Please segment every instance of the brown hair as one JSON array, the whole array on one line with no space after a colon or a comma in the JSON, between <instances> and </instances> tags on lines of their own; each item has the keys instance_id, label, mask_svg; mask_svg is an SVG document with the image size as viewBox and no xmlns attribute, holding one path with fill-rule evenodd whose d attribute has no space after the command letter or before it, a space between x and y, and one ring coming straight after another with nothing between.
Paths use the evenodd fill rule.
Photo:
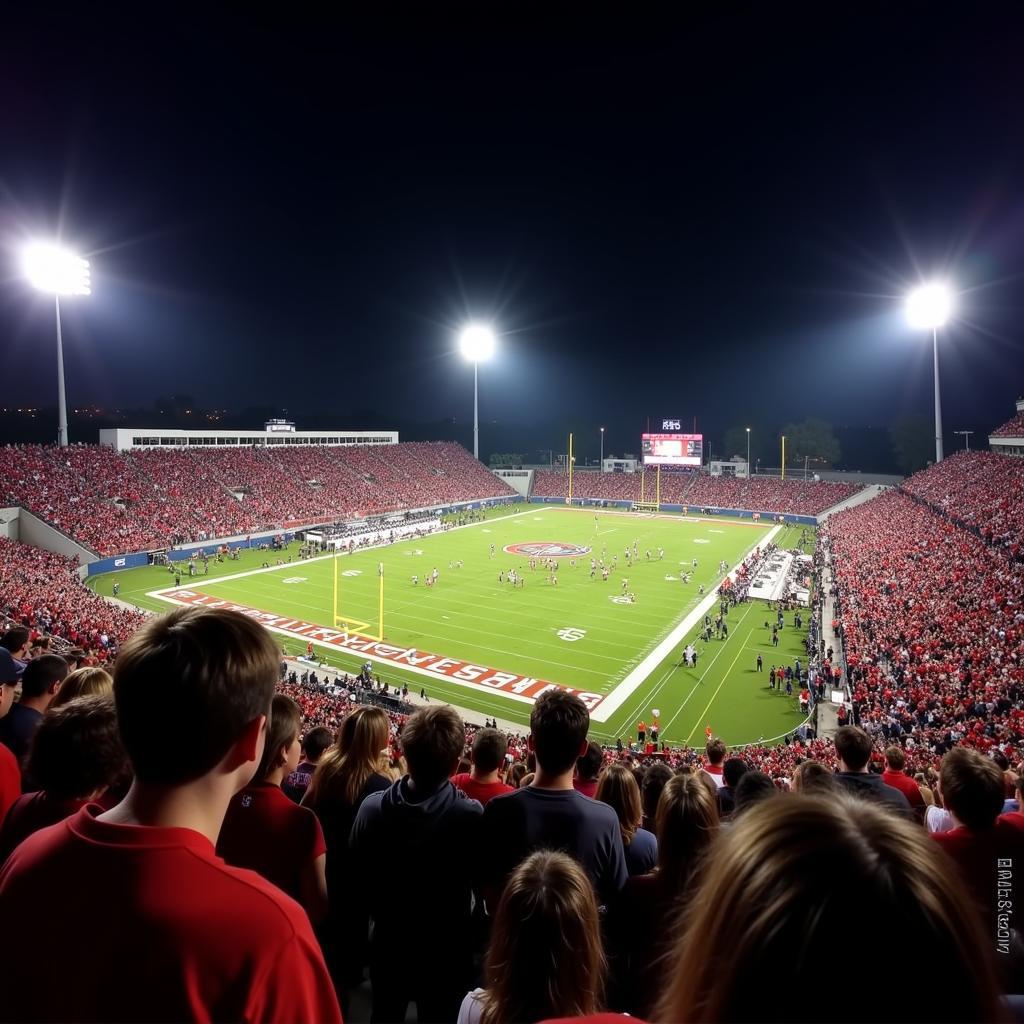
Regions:
<instances>
[{"instance_id":1,"label":"brown hair","mask_svg":"<svg viewBox=\"0 0 1024 1024\"><path fill-rule=\"evenodd\" d=\"M675 775L663 789L656 813L656 828L658 843L658 872L661 883L676 893L681 893L695 873L705 853L717 837L719 830L719 816L716 798L700 778L702 772L698 775Z\"/></svg>"},{"instance_id":2,"label":"brown hair","mask_svg":"<svg viewBox=\"0 0 1024 1024\"><path fill-rule=\"evenodd\" d=\"M813 760L808 760L800 763L794 770L792 777L792 788L793 792L805 795L818 795L823 796L837 792L837 785L834 774L827 766L820 762Z\"/></svg>"},{"instance_id":3,"label":"brown hair","mask_svg":"<svg viewBox=\"0 0 1024 1024\"><path fill-rule=\"evenodd\" d=\"M715 737L707 741L705 750L709 761L712 765L717 765L722 763L725 758L727 751L724 741L717 737Z\"/></svg>"},{"instance_id":4,"label":"brown hair","mask_svg":"<svg viewBox=\"0 0 1024 1024\"><path fill-rule=\"evenodd\" d=\"M387 746L389 737L389 718L382 708L363 706L354 709L341 723L335 744L324 752L313 774L303 803L312 806L331 800L354 808L368 779L375 774L384 774L382 755Z\"/></svg>"},{"instance_id":5,"label":"brown hair","mask_svg":"<svg viewBox=\"0 0 1024 1024\"><path fill-rule=\"evenodd\" d=\"M975 750L965 747L955 747L943 757L940 769L941 789L944 806L953 813L958 821L971 830L990 827L1001 812L1004 801L1004 784L1002 771L996 763Z\"/></svg>"},{"instance_id":6,"label":"brown hair","mask_svg":"<svg viewBox=\"0 0 1024 1024\"><path fill-rule=\"evenodd\" d=\"M844 763L847 769L852 772L859 772L867 765L871 755L872 747L872 740L866 732L858 727L848 725L839 727L834 736L834 744L838 755Z\"/></svg>"},{"instance_id":7,"label":"brown hair","mask_svg":"<svg viewBox=\"0 0 1024 1024\"><path fill-rule=\"evenodd\" d=\"M495 771L503 765L508 746L506 736L496 729L484 728L477 731L472 743L472 764L481 772L487 774Z\"/></svg>"},{"instance_id":8,"label":"brown hair","mask_svg":"<svg viewBox=\"0 0 1024 1024\"><path fill-rule=\"evenodd\" d=\"M457 712L449 706L428 706L419 708L405 723L401 735L401 741L410 776L415 786L427 789L436 788L449 777L465 746L465 727Z\"/></svg>"},{"instance_id":9,"label":"brown hair","mask_svg":"<svg viewBox=\"0 0 1024 1024\"><path fill-rule=\"evenodd\" d=\"M486 964L481 1024L507 1024L512 1021L527 1024L549 1018L587 1016L599 1010L605 964L596 899L589 879L576 862L562 852L538 851L526 858L510 876L497 909Z\"/></svg>"},{"instance_id":10,"label":"brown hair","mask_svg":"<svg viewBox=\"0 0 1024 1024\"><path fill-rule=\"evenodd\" d=\"M274 694L272 701L265 745L261 761L255 777L264 780L270 772L279 767L282 750L291 746L299 737L302 725L302 718L299 706L292 698L281 694Z\"/></svg>"},{"instance_id":11,"label":"brown hair","mask_svg":"<svg viewBox=\"0 0 1024 1024\"><path fill-rule=\"evenodd\" d=\"M700 889L692 897L686 922L666 972L667 984L654 1020L715 1022L759 1019L846 1020L858 1015L856 1009L836 998L834 973L821 969L820 950L859 950L877 944L879 920L893 933L915 937L901 948L901 971L908 977L942 977L943 986L898 985L886 992L885 1017L897 1020L1001 1020L997 986L988 946L977 915L941 851L917 825L896 818L886 810L841 795L833 799L796 796L767 801L746 813L718 845Z\"/></svg>"},{"instance_id":12,"label":"brown hair","mask_svg":"<svg viewBox=\"0 0 1024 1024\"><path fill-rule=\"evenodd\" d=\"M632 771L622 763L613 763L606 768L600 777L595 795L597 800L606 804L614 810L618 818L623 845L629 847L641 823L642 813L640 790Z\"/></svg>"},{"instance_id":13,"label":"brown hair","mask_svg":"<svg viewBox=\"0 0 1024 1024\"><path fill-rule=\"evenodd\" d=\"M885 749L885 759L888 767L895 771L900 771L904 769L906 762L906 758L903 750L899 746L891 745Z\"/></svg>"},{"instance_id":14,"label":"brown hair","mask_svg":"<svg viewBox=\"0 0 1024 1024\"><path fill-rule=\"evenodd\" d=\"M565 772L575 764L586 741L589 724L589 713L582 699L563 690L558 689L545 692L535 702L530 716L531 736L537 764L552 775Z\"/></svg>"},{"instance_id":15,"label":"brown hair","mask_svg":"<svg viewBox=\"0 0 1024 1024\"><path fill-rule=\"evenodd\" d=\"M48 709L33 736L26 764L26 774L32 778L34 785L56 799L82 799L108 787L123 777L127 767L127 757L119 735L113 694L80 697L56 708Z\"/></svg>"},{"instance_id":16,"label":"brown hair","mask_svg":"<svg viewBox=\"0 0 1024 1024\"><path fill-rule=\"evenodd\" d=\"M98 667L83 667L72 671L63 681L54 699L49 706L51 710L61 706L79 697L96 695L113 694L113 678L105 669Z\"/></svg>"},{"instance_id":17,"label":"brown hair","mask_svg":"<svg viewBox=\"0 0 1024 1024\"><path fill-rule=\"evenodd\" d=\"M254 620L235 611L186 606L146 622L122 646L114 670L114 692L121 736L139 782L178 786L206 775L221 761L251 723L268 714L279 671L280 653L269 632Z\"/></svg>"}]
</instances>

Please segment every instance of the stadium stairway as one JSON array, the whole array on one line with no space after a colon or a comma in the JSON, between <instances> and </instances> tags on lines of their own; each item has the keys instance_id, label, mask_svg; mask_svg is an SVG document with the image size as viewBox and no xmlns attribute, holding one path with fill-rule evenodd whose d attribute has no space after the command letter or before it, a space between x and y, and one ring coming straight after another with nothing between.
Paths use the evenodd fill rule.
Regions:
<instances>
[{"instance_id":1,"label":"stadium stairway","mask_svg":"<svg viewBox=\"0 0 1024 1024\"><path fill-rule=\"evenodd\" d=\"M869 485L848 498L825 510L817 516L819 526L825 522L829 517L837 512L865 503L873 499L890 488L884 485Z\"/></svg>"}]
</instances>

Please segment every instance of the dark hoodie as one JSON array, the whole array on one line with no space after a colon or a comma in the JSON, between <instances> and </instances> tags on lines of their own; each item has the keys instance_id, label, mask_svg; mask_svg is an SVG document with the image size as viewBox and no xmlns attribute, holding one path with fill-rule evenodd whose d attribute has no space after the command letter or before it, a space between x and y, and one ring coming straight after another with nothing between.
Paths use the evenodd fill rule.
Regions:
<instances>
[{"instance_id":1,"label":"dark hoodie","mask_svg":"<svg viewBox=\"0 0 1024 1024\"><path fill-rule=\"evenodd\" d=\"M370 794L361 805L349 837L354 862L350 891L361 888L374 922L371 964L398 959L407 970L413 962L426 976L439 970L451 975L472 974L473 930L471 926L472 894L475 881L473 867L479 860L483 806L466 796L448 781L425 795L411 790L408 775L382 792Z\"/></svg>"},{"instance_id":2,"label":"dark hoodie","mask_svg":"<svg viewBox=\"0 0 1024 1024\"><path fill-rule=\"evenodd\" d=\"M849 792L860 798L886 806L890 809L907 817L912 817L912 811L909 802L903 793L885 783L881 776L864 772L839 772L835 777L838 783Z\"/></svg>"}]
</instances>

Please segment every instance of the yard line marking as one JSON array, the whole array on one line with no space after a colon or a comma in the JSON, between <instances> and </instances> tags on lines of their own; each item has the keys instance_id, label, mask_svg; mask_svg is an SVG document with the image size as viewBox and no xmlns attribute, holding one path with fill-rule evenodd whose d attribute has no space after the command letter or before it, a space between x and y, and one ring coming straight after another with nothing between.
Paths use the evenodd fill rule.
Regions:
<instances>
[{"instance_id":1,"label":"yard line marking","mask_svg":"<svg viewBox=\"0 0 1024 1024\"><path fill-rule=\"evenodd\" d=\"M691 731L684 742L687 746L693 734L699 726L701 721L706 715L725 683L729 678L729 674L743 652L742 646L733 661L730 665L707 705L700 714Z\"/></svg>"}]
</instances>

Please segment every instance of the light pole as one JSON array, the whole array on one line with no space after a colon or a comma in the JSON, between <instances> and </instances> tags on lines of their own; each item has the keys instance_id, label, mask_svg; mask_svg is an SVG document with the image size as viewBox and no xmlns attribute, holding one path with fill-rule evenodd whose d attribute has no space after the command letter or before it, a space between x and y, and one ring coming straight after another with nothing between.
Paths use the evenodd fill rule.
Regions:
<instances>
[{"instance_id":1,"label":"light pole","mask_svg":"<svg viewBox=\"0 0 1024 1024\"><path fill-rule=\"evenodd\" d=\"M907 320L911 327L922 329L931 329L933 336L934 392L936 463L943 459L943 446L937 337L937 330L947 322L952 310L953 302L951 292L946 284L939 282L920 286L908 295L905 309Z\"/></svg>"},{"instance_id":2,"label":"light pole","mask_svg":"<svg viewBox=\"0 0 1024 1024\"><path fill-rule=\"evenodd\" d=\"M748 480L750 476L750 442L751 428L747 427L746 429L747 441L747 469L746 469Z\"/></svg>"},{"instance_id":3,"label":"light pole","mask_svg":"<svg viewBox=\"0 0 1024 1024\"><path fill-rule=\"evenodd\" d=\"M953 432L964 437L965 445L965 450L970 451L969 437L975 431L971 430L959 430Z\"/></svg>"},{"instance_id":4,"label":"light pole","mask_svg":"<svg viewBox=\"0 0 1024 1024\"><path fill-rule=\"evenodd\" d=\"M474 364L474 458L479 459L478 379L478 365L492 356L495 348L495 337L493 332L488 326L480 324L470 324L461 331L460 338L460 348L464 357Z\"/></svg>"},{"instance_id":5,"label":"light pole","mask_svg":"<svg viewBox=\"0 0 1024 1024\"><path fill-rule=\"evenodd\" d=\"M600 465L600 472L604 473L604 445L605 429L602 425L600 428L600 448L601 452Z\"/></svg>"}]
</instances>

